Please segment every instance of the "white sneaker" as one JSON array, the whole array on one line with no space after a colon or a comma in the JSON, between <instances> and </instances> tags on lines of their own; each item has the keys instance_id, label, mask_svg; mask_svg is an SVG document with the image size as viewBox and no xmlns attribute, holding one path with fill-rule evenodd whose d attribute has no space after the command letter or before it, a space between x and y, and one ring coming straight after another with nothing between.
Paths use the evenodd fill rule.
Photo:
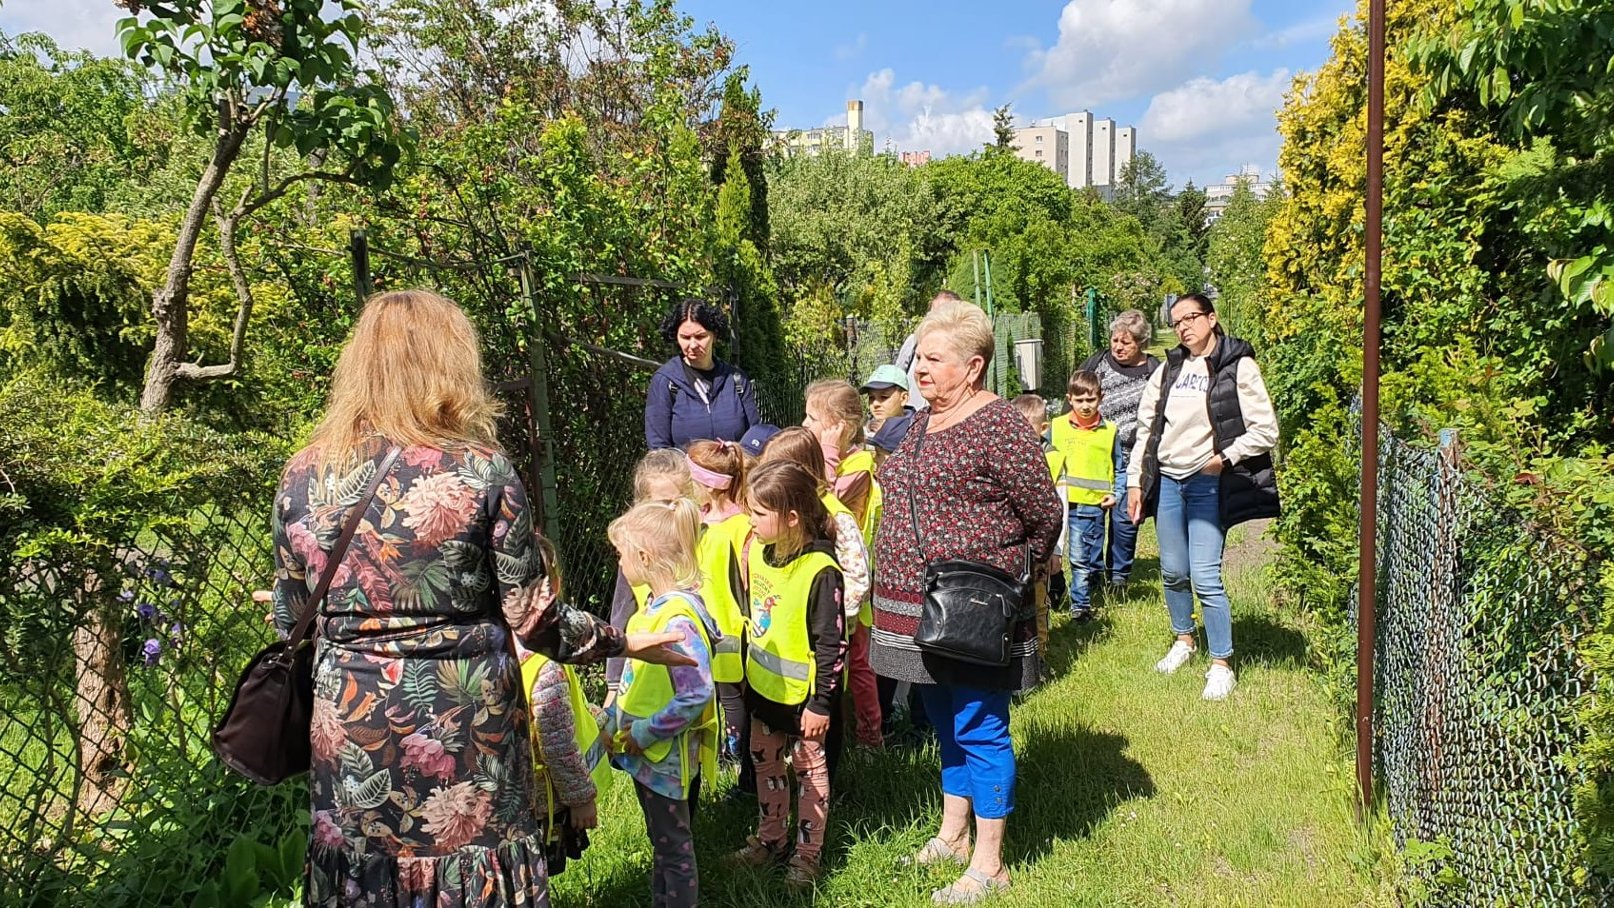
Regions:
<instances>
[{"instance_id":1,"label":"white sneaker","mask_svg":"<svg viewBox=\"0 0 1614 908\"><path fill-rule=\"evenodd\" d=\"M1155 668L1157 672L1167 674L1174 673L1186 663L1195 652L1195 648L1180 640L1176 640L1165 656L1156 663Z\"/></svg>"},{"instance_id":2,"label":"white sneaker","mask_svg":"<svg viewBox=\"0 0 1614 908\"><path fill-rule=\"evenodd\" d=\"M1201 699L1208 701L1217 701L1224 700L1229 696L1236 686L1236 677L1231 668L1217 663L1213 663L1206 675L1207 681Z\"/></svg>"}]
</instances>

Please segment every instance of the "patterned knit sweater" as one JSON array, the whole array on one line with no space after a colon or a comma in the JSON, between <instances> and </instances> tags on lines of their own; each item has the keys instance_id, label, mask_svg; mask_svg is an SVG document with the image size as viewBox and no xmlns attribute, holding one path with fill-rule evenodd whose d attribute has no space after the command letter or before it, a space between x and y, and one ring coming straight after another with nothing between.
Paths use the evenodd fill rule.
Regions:
<instances>
[{"instance_id":1,"label":"patterned knit sweater","mask_svg":"<svg viewBox=\"0 0 1614 908\"><path fill-rule=\"evenodd\" d=\"M926 435L928 416L921 416L877 474L884 493L884 514L876 538L871 662L878 675L918 683L956 683L991 689L1025 689L1035 684L1040 664L1034 622L1023 622L1009 667L994 670L921 653L915 642L926 563L956 557L984 562L1018 574L1023 569L1023 543L1029 541L1033 563L1047 558L1059 533L1064 510L1053 486L1039 440L1024 417L1002 399L990 402L957 425ZM924 553L915 538L915 518ZM917 513L910 506L910 488Z\"/></svg>"}]
</instances>

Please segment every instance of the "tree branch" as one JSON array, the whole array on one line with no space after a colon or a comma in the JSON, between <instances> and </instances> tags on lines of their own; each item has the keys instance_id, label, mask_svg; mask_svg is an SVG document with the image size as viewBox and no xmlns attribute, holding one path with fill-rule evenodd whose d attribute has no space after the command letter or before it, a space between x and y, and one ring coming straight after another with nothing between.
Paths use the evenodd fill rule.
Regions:
<instances>
[{"instance_id":1,"label":"tree branch","mask_svg":"<svg viewBox=\"0 0 1614 908\"><path fill-rule=\"evenodd\" d=\"M203 381L232 376L240 370L245 336L254 305L254 300L249 281L239 258L235 242L235 235L240 220L234 213L225 216L216 202L213 207L215 216L218 221L220 251L227 265L232 285L238 301L238 310L234 323L228 363L204 366L199 363L181 363L176 366L176 376L184 380Z\"/></svg>"},{"instance_id":2,"label":"tree branch","mask_svg":"<svg viewBox=\"0 0 1614 908\"><path fill-rule=\"evenodd\" d=\"M313 170L301 172L282 178L275 186L243 205L239 205L230 215L239 221L283 196L296 184L309 181L325 181L359 185L360 181L351 174L343 172Z\"/></svg>"}]
</instances>

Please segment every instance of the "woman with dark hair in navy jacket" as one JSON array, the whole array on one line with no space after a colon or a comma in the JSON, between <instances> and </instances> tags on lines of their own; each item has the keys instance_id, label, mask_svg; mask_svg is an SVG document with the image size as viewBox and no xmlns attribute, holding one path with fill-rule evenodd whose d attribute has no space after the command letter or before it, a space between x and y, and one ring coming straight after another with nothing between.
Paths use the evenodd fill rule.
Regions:
<instances>
[{"instance_id":1,"label":"woman with dark hair in navy jacket","mask_svg":"<svg viewBox=\"0 0 1614 908\"><path fill-rule=\"evenodd\" d=\"M718 338L728 332L728 318L722 310L706 301L693 298L677 301L661 323L661 334L680 351L663 365L650 380L645 410L645 435L648 448L686 448L692 442L703 439L738 442L749 428L760 423L754 389L747 375L736 366L715 360L715 349Z\"/></svg>"}]
</instances>

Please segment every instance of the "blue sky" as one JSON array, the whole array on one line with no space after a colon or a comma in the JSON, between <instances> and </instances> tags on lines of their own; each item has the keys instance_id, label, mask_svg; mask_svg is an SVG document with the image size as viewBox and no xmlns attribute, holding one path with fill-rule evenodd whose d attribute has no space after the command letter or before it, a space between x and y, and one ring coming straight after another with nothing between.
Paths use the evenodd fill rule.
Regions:
<instances>
[{"instance_id":1,"label":"blue sky","mask_svg":"<svg viewBox=\"0 0 1614 908\"><path fill-rule=\"evenodd\" d=\"M1272 172L1278 147L1274 115L1295 73L1314 70L1326 60L1339 17L1355 9L1351 0L1101 0L898 3L825 0L806 6L754 0L681 0L680 8L701 22L713 22L738 44L738 62L747 64L780 128L803 128L844 121L845 101L861 97L878 147L948 154L971 151L990 139L992 108L1009 101L1022 121L1085 109L1138 128L1138 146L1160 158L1174 184L1215 182L1247 162ZM0 30L45 30L66 46L117 53L112 23L125 13L109 0L6 0L0 8Z\"/></svg>"},{"instance_id":2,"label":"blue sky","mask_svg":"<svg viewBox=\"0 0 1614 908\"><path fill-rule=\"evenodd\" d=\"M1064 2L893 3L822 0L806 7L749 0L684 0L680 7L701 22L714 22L738 43L738 61L748 65L780 128L806 128L844 120L845 100L861 97L878 147L948 153L971 151L991 138L991 110L1008 101L1021 121L1084 110L1138 128L1138 146L1158 156L1174 184L1216 182L1248 162L1272 173L1278 148L1274 114L1297 71L1314 71L1325 61L1340 18L1356 8L1350 0L1075 0Z\"/></svg>"}]
</instances>

